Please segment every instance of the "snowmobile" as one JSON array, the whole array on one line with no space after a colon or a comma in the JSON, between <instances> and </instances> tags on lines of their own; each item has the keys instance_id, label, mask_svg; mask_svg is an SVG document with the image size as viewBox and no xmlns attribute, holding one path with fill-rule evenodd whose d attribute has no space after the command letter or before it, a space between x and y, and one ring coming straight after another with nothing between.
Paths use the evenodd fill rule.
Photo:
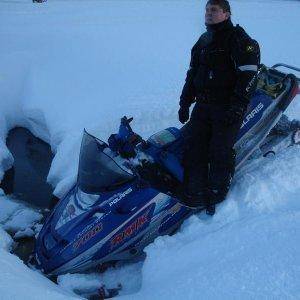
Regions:
<instances>
[{"instance_id":1,"label":"snowmobile","mask_svg":"<svg viewBox=\"0 0 300 300\"><path fill-rule=\"evenodd\" d=\"M183 179L182 157L187 124L180 129L173 127L168 128L154 134L145 141L133 131L130 125L132 118L123 117L117 134L112 134L106 143L84 130L81 145L77 181L73 187L58 203L43 225L38 237L35 250L36 258L39 268L45 273L51 275L79 272L110 262L128 260L142 254L144 248L158 236L175 232L186 218L195 212L179 203L176 192ZM269 68L263 65L259 68L257 90L251 101L248 111L243 121L235 147L237 153L236 168L241 169L245 163L254 157L264 156L274 152L281 145L289 146L300 142L299 122L289 122L283 113L299 91L299 77L279 71L278 67L286 67L300 72L300 69L281 64Z\"/></svg>"}]
</instances>

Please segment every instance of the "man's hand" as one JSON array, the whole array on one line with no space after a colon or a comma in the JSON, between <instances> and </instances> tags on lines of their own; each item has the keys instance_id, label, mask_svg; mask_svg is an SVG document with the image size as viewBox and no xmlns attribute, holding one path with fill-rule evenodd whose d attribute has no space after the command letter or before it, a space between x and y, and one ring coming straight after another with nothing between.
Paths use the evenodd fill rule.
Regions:
<instances>
[{"instance_id":1,"label":"man's hand","mask_svg":"<svg viewBox=\"0 0 300 300\"><path fill-rule=\"evenodd\" d=\"M243 118L247 108L245 106L237 105L232 105L225 113L225 117L224 122L225 126L229 126L228 127L236 123L237 122L241 122Z\"/></svg>"},{"instance_id":2,"label":"man's hand","mask_svg":"<svg viewBox=\"0 0 300 300\"><path fill-rule=\"evenodd\" d=\"M189 107L187 106L180 106L180 108L178 112L178 115L179 121L183 124L189 120Z\"/></svg>"}]
</instances>

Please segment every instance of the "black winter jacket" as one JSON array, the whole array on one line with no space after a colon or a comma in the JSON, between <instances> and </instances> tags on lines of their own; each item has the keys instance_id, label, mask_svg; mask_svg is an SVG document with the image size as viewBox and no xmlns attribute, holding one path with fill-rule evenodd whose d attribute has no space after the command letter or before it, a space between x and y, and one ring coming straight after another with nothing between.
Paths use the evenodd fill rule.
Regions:
<instances>
[{"instance_id":1,"label":"black winter jacket","mask_svg":"<svg viewBox=\"0 0 300 300\"><path fill-rule=\"evenodd\" d=\"M229 104L238 105L244 108L248 105L250 99L256 88L256 78L259 62L260 64L260 52L258 43L249 36L242 27L233 25L230 19L212 26L202 35L194 46L191 51L191 60L190 65L180 99L180 106L188 107L195 101L200 101L216 104Z\"/></svg>"}]
</instances>

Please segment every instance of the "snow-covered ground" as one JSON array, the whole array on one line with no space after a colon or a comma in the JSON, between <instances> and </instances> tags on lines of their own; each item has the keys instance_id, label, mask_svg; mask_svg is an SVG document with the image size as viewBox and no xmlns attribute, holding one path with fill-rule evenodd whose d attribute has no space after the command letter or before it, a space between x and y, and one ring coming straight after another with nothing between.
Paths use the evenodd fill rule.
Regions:
<instances>
[{"instance_id":1,"label":"snow-covered ground","mask_svg":"<svg viewBox=\"0 0 300 300\"><path fill-rule=\"evenodd\" d=\"M117 129L120 117L127 115L134 116L134 130L145 137L164 127L179 126L177 119L178 100L189 61L190 48L204 28L203 9L205 3L201 1L87 1L50 1L41 5L26 1L0 0L0 176L14 161L4 143L8 130L16 126L23 126L50 144L55 155L48 178L58 196L63 194L73 182L76 174L81 133L84 127L103 139ZM256 162L257 167L237 180L226 202L220 205L215 216L209 219L202 215L194 216L185 222L180 232L171 237L161 237L146 249L148 254L144 264L124 266L103 275L64 275L59 278L59 288L41 274L28 268L15 256L8 252L14 245L6 230L19 236L36 234L40 214L4 196L0 196L0 299L44 299L70 299L78 297L71 292L76 288L106 283L106 285L122 283L124 293L131 299L199 298L208 299L296 299L300 297L300 202L300 147L293 147L275 157ZM283 62L300 66L300 1L232 1L233 21L242 25L261 44L262 60L267 65ZM293 118L300 118L300 100L298 96L286 112Z\"/></svg>"}]
</instances>

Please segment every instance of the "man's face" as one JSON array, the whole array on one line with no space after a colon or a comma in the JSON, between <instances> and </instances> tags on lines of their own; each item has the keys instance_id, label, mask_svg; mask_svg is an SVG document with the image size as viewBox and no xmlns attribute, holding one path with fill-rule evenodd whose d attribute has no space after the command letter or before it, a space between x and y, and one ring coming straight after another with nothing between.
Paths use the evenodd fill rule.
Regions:
<instances>
[{"instance_id":1,"label":"man's face","mask_svg":"<svg viewBox=\"0 0 300 300\"><path fill-rule=\"evenodd\" d=\"M222 8L218 5L214 5L208 4L206 5L205 22L207 24L216 24L224 21L230 17L230 13L228 12L224 12Z\"/></svg>"}]
</instances>

